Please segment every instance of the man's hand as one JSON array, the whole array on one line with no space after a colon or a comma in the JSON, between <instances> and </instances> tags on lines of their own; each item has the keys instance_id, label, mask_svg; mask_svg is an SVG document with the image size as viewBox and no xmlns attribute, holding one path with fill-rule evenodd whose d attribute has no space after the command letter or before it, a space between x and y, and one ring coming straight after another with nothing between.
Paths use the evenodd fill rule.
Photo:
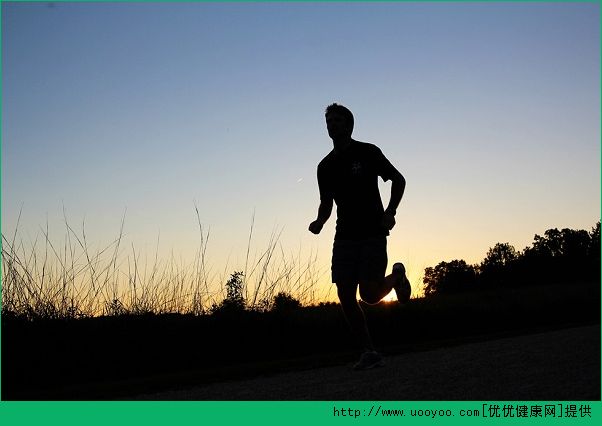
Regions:
<instances>
[{"instance_id":1,"label":"man's hand","mask_svg":"<svg viewBox=\"0 0 602 426\"><path fill-rule=\"evenodd\" d=\"M382 226L389 231L394 227L396 223L394 214L391 213L387 211L385 211L383 215L382 222Z\"/></svg>"},{"instance_id":2,"label":"man's hand","mask_svg":"<svg viewBox=\"0 0 602 426\"><path fill-rule=\"evenodd\" d=\"M316 235L320 233L323 227L323 223L319 220L316 220L310 224L309 227L309 231Z\"/></svg>"}]
</instances>

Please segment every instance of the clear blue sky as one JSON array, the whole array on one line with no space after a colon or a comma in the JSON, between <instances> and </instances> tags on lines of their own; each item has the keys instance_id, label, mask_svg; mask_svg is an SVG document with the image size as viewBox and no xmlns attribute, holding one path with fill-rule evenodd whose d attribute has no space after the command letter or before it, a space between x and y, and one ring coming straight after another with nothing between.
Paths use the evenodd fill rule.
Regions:
<instances>
[{"instance_id":1,"label":"clear blue sky","mask_svg":"<svg viewBox=\"0 0 602 426\"><path fill-rule=\"evenodd\" d=\"M402 260L409 265L411 278L418 279L426 266L457 258L477 263L495 242L510 242L520 250L531 243L534 235L552 227L590 229L600 217L600 11L598 3L215 3L81 3L2 3L2 233L12 234L21 208L20 234L33 239L48 219L52 236L63 240L62 207L74 229L85 219L90 241L101 246L118 235L121 218L126 209L125 235L139 250L152 249L159 235L162 250L190 257L198 241L195 200L204 226L212 228L208 253L216 267L239 268L244 258L251 218L255 210L255 243L260 249L273 229L282 229L283 251L316 250L327 269L334 230L334 217L318 237L306 232L319 206L315 166L333 148L324 126L323 109L334 100L347 105L356 115L355 139L377 144L407 179L407 188L389 244L391 261ZM381 185L383 199L388 200L389 185Z\"/></svg>"}]
</instances>

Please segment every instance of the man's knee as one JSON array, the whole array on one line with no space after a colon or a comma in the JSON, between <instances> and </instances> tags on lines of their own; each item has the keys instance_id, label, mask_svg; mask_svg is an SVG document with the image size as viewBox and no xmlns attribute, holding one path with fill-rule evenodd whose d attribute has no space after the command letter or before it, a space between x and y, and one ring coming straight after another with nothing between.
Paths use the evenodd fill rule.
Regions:
<instances>
[{"instance_id":1,"label":"man's knee","mask_svg":"<svg viewBox=\"0 0 602 426\"><path fill-rule=\"evenodd\" d=\"M380 302L383 296L378 292L378 287L376 283L370 282L364 282L360 284L359 289L361 298L365 303L372 304L376 304Z\"/></svg>"}]
</instances>

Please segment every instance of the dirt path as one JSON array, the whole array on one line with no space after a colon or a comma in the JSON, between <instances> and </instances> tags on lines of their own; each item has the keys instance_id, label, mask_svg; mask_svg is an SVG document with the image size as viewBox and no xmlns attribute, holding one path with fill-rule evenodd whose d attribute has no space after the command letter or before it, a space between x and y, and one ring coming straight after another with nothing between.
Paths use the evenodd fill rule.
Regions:
<instances>
[{"instance_id":1,"label":"dirt path","mask_svg":"<svg viewBox=\"0 0 602 426\"><path fill-rule=\"evenodd\" d=\"M600 400L600 326L596 325L470 344L454 347L388 357L386 367L369 371L353 372L348 365L287 373L241 381L226 382L182 390L139 396L138 399L163 400L362 400Z\"/></svg>"}]
</instances>

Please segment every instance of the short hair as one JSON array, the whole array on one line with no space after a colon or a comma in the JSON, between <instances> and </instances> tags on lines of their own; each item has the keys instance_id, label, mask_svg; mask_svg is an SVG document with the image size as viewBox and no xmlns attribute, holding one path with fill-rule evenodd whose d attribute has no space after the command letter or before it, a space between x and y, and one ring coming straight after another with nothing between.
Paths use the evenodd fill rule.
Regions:
<instances>
[{"instance_id":1,"label":"short hair","mask_svg":"<svg viewBox=\"0 0 602 426\"><path fill-rule=\"evenodd\" d=\"M326 116L330 113L336 113L342 115L346 120L349 124L352 131L354 126L354 117L351 111L346 107L337 103L333 103L326 107L325 114Z\"/></svg>"}]
</instances>

